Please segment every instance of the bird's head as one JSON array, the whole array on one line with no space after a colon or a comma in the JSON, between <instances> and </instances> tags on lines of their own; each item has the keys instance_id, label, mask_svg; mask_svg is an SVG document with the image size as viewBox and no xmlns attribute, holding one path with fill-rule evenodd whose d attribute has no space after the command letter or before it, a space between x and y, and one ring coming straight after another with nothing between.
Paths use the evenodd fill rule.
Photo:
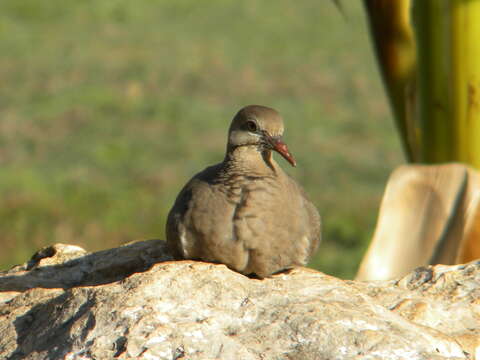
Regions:
<instances>
[{"instance_id":1,"label":"bird's head","mask_svg":"<svg viewBox=\"0 0 480 360\"><path fill-rule=\"evenodd\" d=\"M283 120L279 113L275 110L268 107L257 105L250 105L243 108L237 113L233 119L229 129L228 148L233 149L240 146L256 146L260 152L270 151L272 150L277 152L293 166L296 166L296 161L290 153L287 146L282 139L284 129Z\"/></svg>"}]
</instances>

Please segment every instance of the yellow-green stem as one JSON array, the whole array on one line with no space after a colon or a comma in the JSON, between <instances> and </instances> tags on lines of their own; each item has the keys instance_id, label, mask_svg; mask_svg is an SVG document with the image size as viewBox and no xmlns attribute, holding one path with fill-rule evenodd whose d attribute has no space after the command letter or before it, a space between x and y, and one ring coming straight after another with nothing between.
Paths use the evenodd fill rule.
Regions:
<instances>
[{"instance_id":1,"label":"yellow-green stem","mask_svg":"<svg viewBox=\"0 0 480 360\"><path fill-rule=\"evenodd\" d=\"M433 163L452 161L460 161L480 168L480 0L451 0L447 1L429 0L416 0L412 9L413 13L418 55L418 119L421 130L421 161Z\"/></svg>"},{"instance_id":2,"label":"yellow-green stem","mask_svg":"<svg viewBox=\"0 0 480 360\"><path fill-rule=\"evenodd\" d=\"M456 160L455 138L450 97L451 90L450 71L451 66L450 47L448 1L428 0L421 1L414 1L412 8L416 39L418 59L417 63L418 87L418 119L420 126L420 158L422 162L435 163Z\"/></svg>"},{"instance_id":3,"label":"yellow-green stem","mask_svg":"<svg viewBox=\"0 0 480 360\"><path fill-rule=\"evenodd\" d=\"M454 121L458 152L458 160L468 163L480 169L480 0L450 0L451 28L452 70L452 120Z\"/></svg>"}]
</instances>

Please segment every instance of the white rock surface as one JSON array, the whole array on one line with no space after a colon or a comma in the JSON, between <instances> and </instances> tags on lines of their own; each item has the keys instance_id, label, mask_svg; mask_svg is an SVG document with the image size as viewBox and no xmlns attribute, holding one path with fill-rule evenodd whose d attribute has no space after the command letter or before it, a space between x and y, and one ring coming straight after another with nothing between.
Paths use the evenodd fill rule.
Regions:
<instances>
[{"instance_id":1,"label":"white rock surface","mask_svg":"<svg viewBox=\"0 0 480 360\"><path fill-rule=\"evenodd\" d=\"M263 280L251 279L220 265L189 261L171 262L162 241L151 240L91 254L67 245L57 245L43 250L27 263L0 274L0 358L5 359L335 359L473 359L480 346L480 261L458 266L438 266L418 269L399 281L371 282L344 281L309 269L301 268Z\"/></svg>"}]
</instances>

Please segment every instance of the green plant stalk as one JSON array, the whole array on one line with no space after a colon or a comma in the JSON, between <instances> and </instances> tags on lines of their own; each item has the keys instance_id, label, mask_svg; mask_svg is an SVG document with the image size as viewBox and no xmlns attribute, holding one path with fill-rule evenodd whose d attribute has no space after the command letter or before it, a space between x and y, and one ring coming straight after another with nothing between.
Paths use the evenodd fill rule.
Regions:
<instances>
[{"instance_id":1,"label":"green plant stalk","mask_svg":"<svg viewBox=\"0 0 480 360\"><path fill-rule=\"evenodd\" d=\"M416 55L413 35L410 23L410 0L364 0L364 5L367 15L370 31L382 77L387 91L391 106L400 135L407 161L417 161L419 152L418 137L410 111L414 106L414 86Z\"/></svg>"},{"instance_id":2,"label":"green plant stalk","mask_svg":"<svg viewBox=\"0 0 480 360\"><path fill-rule=\"evenodd\" d=\"M452 88L450 72L451 62L450 20L448 2L435 0L413 1L412 14L415 31L417 48L418 100L417 118L420 126L420 162L433 163L458 160L457 155L456 139L451 98Z\"/></svg>"},{"instance_id":3,"label":"green plant stalk","mask_svg":"<svg viewBox=\"0 0 480 360\"><path fill-rule=\"evenodd\" d=\"M431 163L458 161L480 168L480 0L453 0L447 1L423 0L415 1L412 9L417 43L419 90L418 119L421 130L421 161Z\"/></svg>"},{"instance_id":4,"label":"green plant stalk","mask_svg":"<svg viewBox=\"0 0 480 360\"><path fill-rule=\"evenodd\" d=\"M451 33L451 53L452 113L452 119L455 128L454 132L457 150L457 159L480 169L480 0L449 0L449 6Z\"/></svg>"}]
</instances>

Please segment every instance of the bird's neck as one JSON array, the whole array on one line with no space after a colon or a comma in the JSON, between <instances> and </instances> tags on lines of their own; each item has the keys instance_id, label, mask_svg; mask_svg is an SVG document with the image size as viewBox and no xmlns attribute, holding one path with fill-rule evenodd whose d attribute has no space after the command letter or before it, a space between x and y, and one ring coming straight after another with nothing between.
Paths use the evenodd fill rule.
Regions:
<instances>
[{"instance_id":1,"label":"bird's neck","mask_svg":"<svg viewBox=\"0 0 480 360\"><path fill-rule=\"evenodd\" d=\"M260 151L257 146L246 146L228 147L224 161L225 166L234 169L240 170L238 171L255 173L261 175L269 175L276 174L279 168L272 156L271 151Z\"/></svg>"}]
</instances>

